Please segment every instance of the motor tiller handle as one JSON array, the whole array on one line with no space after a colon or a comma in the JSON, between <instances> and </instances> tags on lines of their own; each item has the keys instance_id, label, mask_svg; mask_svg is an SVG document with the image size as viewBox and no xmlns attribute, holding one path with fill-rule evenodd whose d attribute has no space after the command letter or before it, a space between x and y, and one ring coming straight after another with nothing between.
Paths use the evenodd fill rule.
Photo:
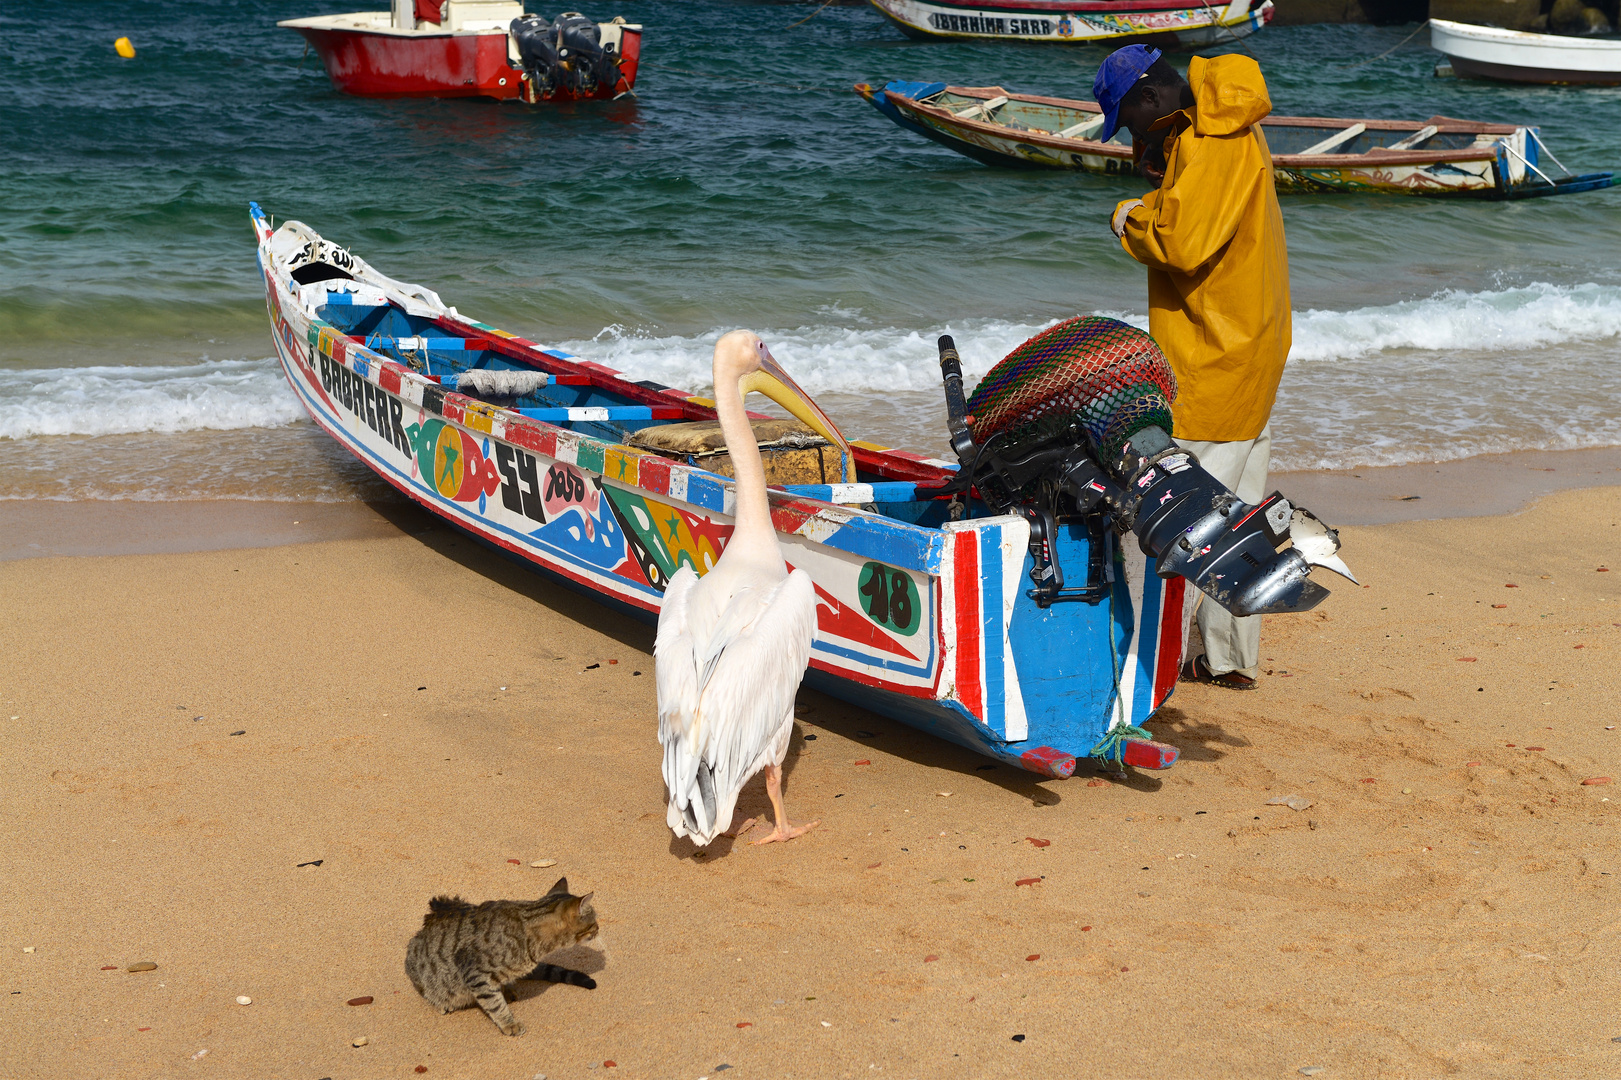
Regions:
<instances>
[{"instance_id":1,"label":"motor tiller handle","mask_svg":"<svg viewBox=\"0 0 1621 1080\"><path fill-rule=\"evenodd\" d=\"M963 463L967 465L974 447L973 437L968 427L960 358L951 335L941 335L937 342L947 407L948 427L952 449Z\"/></svg>"}]
</instances>

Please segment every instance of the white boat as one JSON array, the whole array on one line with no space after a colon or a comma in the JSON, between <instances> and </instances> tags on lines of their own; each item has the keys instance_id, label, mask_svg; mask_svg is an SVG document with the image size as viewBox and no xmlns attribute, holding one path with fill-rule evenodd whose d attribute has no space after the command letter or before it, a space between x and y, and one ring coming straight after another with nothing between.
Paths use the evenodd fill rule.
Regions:
<instances>
[{"instance_id":1,"label":"white boat","mask_svg":"<svg viewBox=\"0 0 1621 1080\"><path fill-rule=\"evenodd\" d=\"M1431 18L1431 46L1448 57L1455 73L1460 76L1520 83L1621 85L1621 37L1576 37L1517 31Z\"/></svg>"}]
</instances>

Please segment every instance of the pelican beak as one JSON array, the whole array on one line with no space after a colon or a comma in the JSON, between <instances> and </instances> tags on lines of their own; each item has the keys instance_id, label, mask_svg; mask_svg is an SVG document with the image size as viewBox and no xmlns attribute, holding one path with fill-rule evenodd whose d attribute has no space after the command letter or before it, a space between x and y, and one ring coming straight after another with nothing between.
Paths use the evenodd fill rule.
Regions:
<instances>
[{"instance_id":1,"label":"pelican beak","mask_svg":"<svg viewBox=\"0 0 1621 1080\"><path fill-rule=\"evenodd\" d=\"M744 397L751 392L758 392L770 398L821 436L838 447L842 456L842 476L845 483L857 482L853 453L847 441L834 424L808 394L800 388L770 353L762 341L757 345L761 368L740 379L739 388Z\"/></svg>"}]
</instances>

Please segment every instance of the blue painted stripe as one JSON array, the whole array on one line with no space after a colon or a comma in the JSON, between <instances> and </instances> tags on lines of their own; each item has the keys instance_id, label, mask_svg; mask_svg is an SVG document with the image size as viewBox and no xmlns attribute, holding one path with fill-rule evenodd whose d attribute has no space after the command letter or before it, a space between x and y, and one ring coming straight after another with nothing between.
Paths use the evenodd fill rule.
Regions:
<instances>
[{"instance_id":1,"label":"blue painted stripe","mask_svg":"<svg viewBox=\"0 0 1621 1080\"><path fill-rule=\"evenodd\" d=\"M725 503L725 485L720 479L702 475L690 475L688 481L686 499L688 503L716 511L723 511Z\"/></svg>"},{"instance_id":2,"label":"blue painted stripe","mask_svg":"<svg viewBox=\"0 0 1621 1080\"><path fill-rule=\"evenodd\" d=\"M526 417L550 423L558 423L584 421L621 421L654 419L651 406L610 406L606 407L526 408L516 410Z\"/></svg>"},{"instance_id":3,"label":"blue painted stripe","mask_svg":"<svg viewBox=\"0 0 1621 1080\"><path fill-rule=\"evenodd\" d=\"M798 484L784 486L785 490L800 496L828 502L835 502L835 487L843 490L854 487L871 489L870 502L910 502L916 500L916 485L911 482L890 481L855 485Z\"/></svg>"},{"instance_id":4,"label":"blue painted stripe","mask_svg":"<svg viewBox=\"0 0 1621 1080\"><path fill-rule=\"evenodd\" d=\"M891 520L866 516L854 516L831 535L820 540L823 545L897 566L932 574L944 573L942 565L945 537L938 529L926 529Z\"/></svg>"},{"instance_id":5,"label":"blue painted stripe","mask_svg":"<svg viewBox=\"0 0 1621 1080\"><path fill-rule=\"evenodd\" d=\"M1005 676L1003 645L1003 566L1001 548L1002 528L998 526L977 530L979 541L982 623L980 638L984 659L984 693L985 723L1000 734L1006 733Z\"/></svg>"},{"instance_id":6,"label":"blue painted stripe","mask_svg":"<svg viewBox=\"0 0 1621 1080\"><path fill-rule=\"evenodd\" d=\"M448 337L415 337L407 335L403 338L387 336L369 336L366 340L366 346L373 349L398 348L405 342L405 348L412 351L425 349L443 351L464 351L469 348L468 341L462 338Z\"/></svg>"}]
</instances>

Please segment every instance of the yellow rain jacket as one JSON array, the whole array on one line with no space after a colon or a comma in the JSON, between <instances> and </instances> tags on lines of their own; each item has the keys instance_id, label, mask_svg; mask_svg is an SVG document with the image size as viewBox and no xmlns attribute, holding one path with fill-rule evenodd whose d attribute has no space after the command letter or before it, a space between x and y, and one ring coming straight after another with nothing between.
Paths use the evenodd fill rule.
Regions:
<instances>
[{"instance_id":1,"label":"yellow rain jacket","mask_svg":"<svg viewBox=\"0 0 1621 1080\"><path fill-rule=\"evenodd\" d=\"M1186 75L1197 104L1170 117L1164 183L1127 216L1122 242L1128 254L1148 268L1150 331L1169 359L1179 382L1173 411L1176 438L1203 441L1240 441L1256 438L1268 422L1291 343L1291 304L1284 228L1275 189L1271 154L1258 123L1272 108L1258 63L1247 56L1228 55L1212 59L1192 58Z\"/></svg>"}]
</instances>

